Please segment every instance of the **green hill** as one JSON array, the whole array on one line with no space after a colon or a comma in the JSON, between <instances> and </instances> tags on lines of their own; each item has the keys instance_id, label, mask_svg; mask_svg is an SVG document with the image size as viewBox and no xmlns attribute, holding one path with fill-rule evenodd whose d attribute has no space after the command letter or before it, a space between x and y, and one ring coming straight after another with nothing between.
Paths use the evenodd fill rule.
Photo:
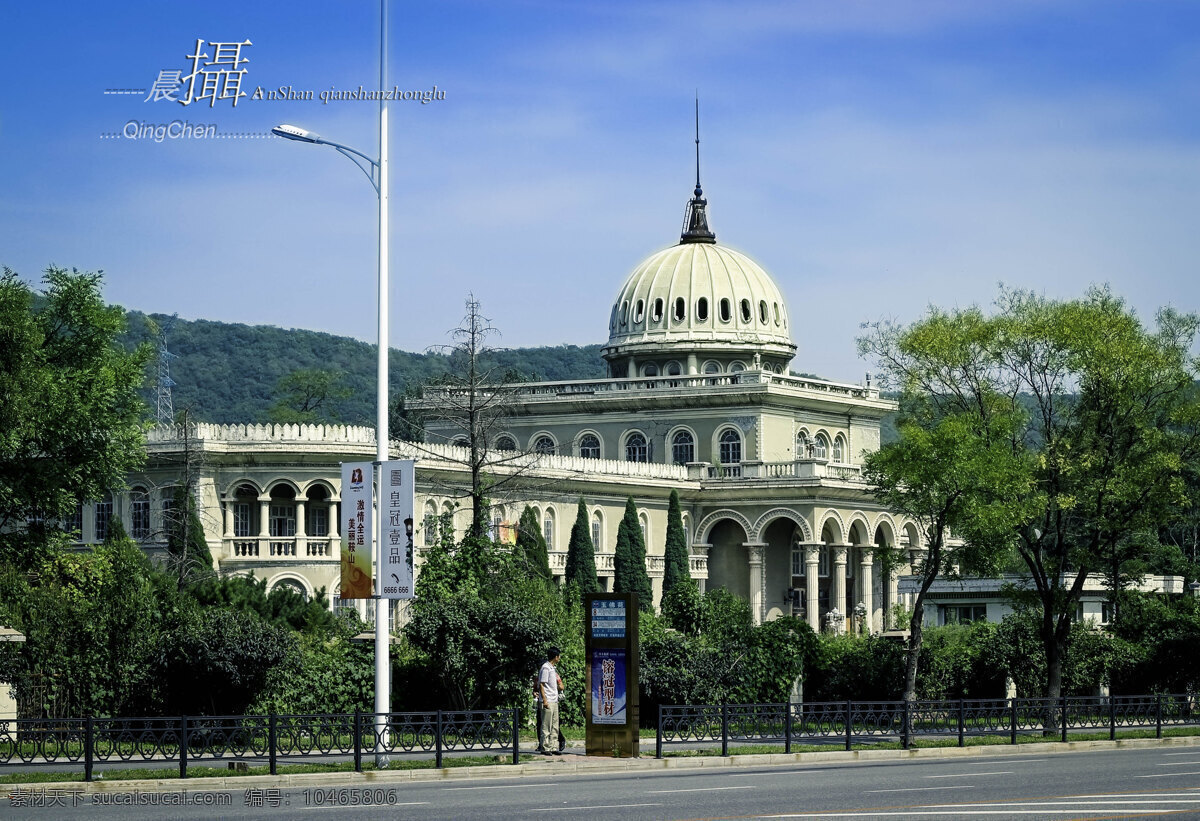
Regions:
<instances>
[{"instance_id":1,"label":"green hill","mask_svg":"<svg viewBox=\"0 0 1200 821\"><path fill-rule=\"evenodd\" d=\"M333 401L331 408L335 422L374 425L376 346L346 337L304 330L208 321L175 319L167 335L167 347L174 356L170 361L170 374L175 383L173 398L176 413L188 408L196 420L220 423L267 422L270 408L275 401L278 379L301 369L322 369L343 373L342 384L351 390L351 398ZM484 358L487 366L516 371L529 380L560 380L601 378L607 373L597 345L503 349ZM392 349L389 356L390 389L393 399L402 395L407 387L419 385L449 370L449 356L439 353L413 353ZM153 323L168 323L169 316L129 311L124 343L132 346L142 342L157 343ZM153 414L155 371L152 364L144 394Z\"/></svg>"}]
</instances>

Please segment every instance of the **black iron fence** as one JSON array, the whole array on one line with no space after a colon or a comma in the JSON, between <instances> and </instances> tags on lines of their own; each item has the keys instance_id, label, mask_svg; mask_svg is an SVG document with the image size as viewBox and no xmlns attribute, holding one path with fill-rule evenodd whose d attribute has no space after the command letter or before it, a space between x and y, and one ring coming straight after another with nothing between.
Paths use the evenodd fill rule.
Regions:
<instances>
[{"instance_id":1,"label":"black iron fence","mask_svg":"<svg viewBox=\"0 0 1200 821\"><path fill-rule=\"evenodd\" d=\"M302 759L353 760L355 770L362 770L363 756L431 756L436 767L442 767L445 753L511 752L513 764L519 761L520 711L515 710L438 711L381 714L369 713L294 715L54 719L0 719L0 773L5 765L69 764L83 767L84 780L91 781L96 764L178 761L180 778L186 778L189 763L254 760L267 762L271 774L277 774L277 762Z\"/></svg>"},{"instance_id":2,"label":"black iron fence","mask_svg":"<svg viewBox=\"0 0 1200 821\"><path fill-rule=\"evenodd\" d=\"M963 747L968 737L1007 736L1009 743L1016 744L1019 736L1033 734L1066 742L1071 731L1106 730L1112 740L1119 729L1155 729L1155 736L1161 739L1163 727L1200 725L1200 694L1167 694L1101 697L1065 697L1058 699L1002 699L923 701L852 701L780 704L659 705L655 756L661 758L665 744L699 746L720 744L722 755L728 755L729 743L780 744L790 754L794 742L838 746L850 751L854 744L893 741L908 749L918 738L954 740Z\"/></svg>"}]
</instances>

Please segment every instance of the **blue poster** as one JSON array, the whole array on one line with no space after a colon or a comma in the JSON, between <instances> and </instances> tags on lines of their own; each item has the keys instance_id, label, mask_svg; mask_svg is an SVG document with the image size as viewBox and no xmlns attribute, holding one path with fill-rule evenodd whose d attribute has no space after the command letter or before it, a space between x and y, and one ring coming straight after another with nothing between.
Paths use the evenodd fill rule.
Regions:
<instances>
[{"instance_id":1,"label":"blue poster","mask_svg":"<svg viewBox=\"0 0 1200 821\"><path fill-rule=\"evenodd\" d=\"M591 687L591 712L593 724L603 724L622 725L626 724L626 691L627 687L626 674L626 651L622 649L593 649L592 654Z\"/></svg>"},{"instance_id":2,"label":"blue poster","mask_svg":"<svg viewBox=\"0 0 1200 821\"><path fill-rule=\"evenodd\" d=\"M626 603L622 600L593 600L591 612L591 634L593 638L614 639L624 639L626 632Z\"/></svg>"}]
</instances>

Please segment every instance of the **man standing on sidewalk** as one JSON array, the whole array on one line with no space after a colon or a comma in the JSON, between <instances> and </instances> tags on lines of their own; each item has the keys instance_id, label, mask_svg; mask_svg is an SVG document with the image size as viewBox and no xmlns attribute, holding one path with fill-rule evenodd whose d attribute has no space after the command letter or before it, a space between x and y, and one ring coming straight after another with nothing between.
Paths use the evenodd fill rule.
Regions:
<instances>
[{"instance_id":1,"label":"man standing on sidewalk","mask_svg":"<svg viewBox=\"0 0 1200 821\"><path fill-rule=\"evenodd\" d=\"M556 667L560 657L559 649L551 646L547 653L547 661L542 665L538 678L538 685L543 711L539 742L541 748L546 755L562 755L561 750L556 750L559 733L559 699L558 678Z\"/></svg>"}]
</instances>

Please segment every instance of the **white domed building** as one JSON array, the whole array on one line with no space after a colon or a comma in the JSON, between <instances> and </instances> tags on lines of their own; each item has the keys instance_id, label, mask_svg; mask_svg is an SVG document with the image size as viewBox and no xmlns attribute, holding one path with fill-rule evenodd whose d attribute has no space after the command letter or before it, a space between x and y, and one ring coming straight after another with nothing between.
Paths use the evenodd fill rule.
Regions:
<instances>
[{"instance_id":1,"label":"white domed building","mask_svg":"<svg viewBox=\"0 0 1200 821\"><path fill-rule=\"evenodd\" d=\"M630 495L635 501L647 542L647 566L659 601L669 494L680 493L691 554L691 573L703 588L723 587L748 600L759 620L795 613L817 628L827 625L885 631L891 606L905 603L894 572L884 579L875 547L883 544L921 551L919 528L879 507L859 474L863 455L879 447L880 419L895 408L873 388L788 375L796 351L787 303L771 276L746 255L715 243L698 183L678 243L649 257L629 273L608 313L607 379L508 385L508 414L491 425L484 443L493 476L492 535L507 541L526 504L533 507L542 523L555 573L562 576L578 499L585 500L601 584L611 590L617 528ZM114 516L152 549L161 542L163 512L183 451L193 456L209 545L222 573L255 575L310 596L323 587L338 606L356 606L337 599L341 461L370 460L375 452L373 429L336 426L195 425L151 431L146 472L130 477L128 490L80 508L77 526L84 543L99 541ZM470 481L462 426L453 418L427 422L425 443L392 442L392 458L417 458L417 546L435 543L438 516L450 512L458 536L465 532L470 512L462 503ZM427 409L444 408L445 398L430 390L421 401Z\"/></svg>"}]
</instances>

